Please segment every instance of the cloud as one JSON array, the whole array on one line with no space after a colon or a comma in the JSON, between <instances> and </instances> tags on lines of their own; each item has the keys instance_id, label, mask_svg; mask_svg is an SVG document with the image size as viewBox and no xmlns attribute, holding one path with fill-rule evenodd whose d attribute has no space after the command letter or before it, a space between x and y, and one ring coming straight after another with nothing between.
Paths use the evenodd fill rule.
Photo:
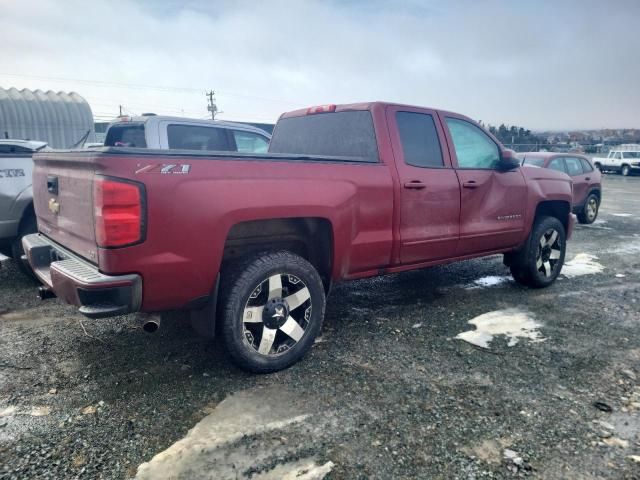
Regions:
<instances>
[{"instance_id":1,"label":"cloud","mask_svg":"<svg viewBox=\"0 0 640 480\"><path fill-rule=\"evenodd\" d=\"M635 86L640 75L640 62L635 61L640 44L636 31L640 8L638 2L512 2L358 1L274 0L270 2L238 1L209 2L161 0L93 2L38 0L15 2L0 0L3 27L0 36L4 53L0 73L0 85L59 90L75 90L86 98L97 116L115 115L119 104L134 113L148 112L206 117L205 89L215 89L223 118L273 122L281 112L310 105L375 100L388 100L458 111L489 123L513 123L531 128L640 127L640 97ZM112 84L139 84L140 89ZM155 86L170 86L178 89L160 89Z\"/></svg>"}]
</instances>

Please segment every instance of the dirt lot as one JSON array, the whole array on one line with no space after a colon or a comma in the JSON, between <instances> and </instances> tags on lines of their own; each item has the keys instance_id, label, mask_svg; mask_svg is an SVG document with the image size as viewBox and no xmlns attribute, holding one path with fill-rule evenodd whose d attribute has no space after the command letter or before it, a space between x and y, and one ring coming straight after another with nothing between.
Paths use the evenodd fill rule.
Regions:
<instances>
[{"instance_id":1,"label":"dirt lot","mask_svg":"<svg viewBox=\"0 0 640 480\"><path fill-rule=\"evenodd\" d=\"M578 227L569 246L567 275L549 289L533 291L515 285L497 257L336 286L330 298L324 332L308 357L287 371L265 376L248 375L231 366L218 344L202 341L183 323L166 324L151 337L128 317L91 322L57 300L38 301L33 284L12 267L0 271L0 478L182 478L186 479L267 478L508 478L526 476L545 478L640 478L640 177L605 176L604 203L596 225ZM476 327L467 322L490 311L487 318L512 327L512 337L496 336L486 350L455 337Z\"/></svg>"}]
</instances>

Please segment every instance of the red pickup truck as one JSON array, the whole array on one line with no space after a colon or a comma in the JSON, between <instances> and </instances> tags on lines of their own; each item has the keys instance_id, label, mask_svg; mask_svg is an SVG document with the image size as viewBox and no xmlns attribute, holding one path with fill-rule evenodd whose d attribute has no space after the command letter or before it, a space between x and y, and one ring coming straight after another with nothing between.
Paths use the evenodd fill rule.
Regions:
<instances>
[{"instance_id":1,"label":"red pickup truck","mask_svg":"<svg viewBox=\"0 0 640 480\"><path fill-rule=\"evenodd\" d=\"M180 310L201 329L211 334L216 324L232 359L241 367L258 373L288 368L308 351L321 328L327 295L333 282L375 276L501 253L518 283L544 288L555 280L563 265L566 243L573 227L571 178L550 169L521 168L515 155L469 118L445 111L377 102L315 107L283 114L277 123L267 154L106 147L100 150L47 152L35 155L33 185L39 232L23 239L27 260L47 288L92 319L140 311L144 315Z\"/></svg>"}]
</instances>

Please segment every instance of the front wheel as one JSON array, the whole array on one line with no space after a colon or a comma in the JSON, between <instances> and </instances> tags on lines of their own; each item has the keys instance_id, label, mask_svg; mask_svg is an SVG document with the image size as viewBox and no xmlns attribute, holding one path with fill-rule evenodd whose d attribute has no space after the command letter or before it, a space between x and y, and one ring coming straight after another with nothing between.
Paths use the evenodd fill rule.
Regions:
<instances>
[{"instance_id":1,"label":"front wheel","mask_svg":"<svg viewBox=\"0 0 640 480\"><path fill-rule=\"evenodd\" d=\"M566 236L563 224L556 217L541 217L535 223L526 246L520 254L518 259L513 262L510 267L514 279L519 283L535 288L541 288L549 286L556 280L563 266L566 250Z\"/></svg>"},{"instance_id":2,"label":"front wheel","mask_svg":"<svg viewBox=\"0 0 640 480\"><path fill-rule=\"evenodd\" d=\"M599 208L599 197L593 193L588 196L585 204L582 210L577 215L578 219L581 224L589 224L593 223L596 219L598 214Z\"/></svg>"},{"instance_id":3,"label":"front wheel","mask_svg":"<svg viewBox=\"0 0 640 480\"><path fill-rule=\"evenodd\" d=\"M322 280L313 266L304 259L290 252L281 251L265 253L251 257L233 267L223 275L221 287L222 313L222 334L226 348L234 362L240 367L251 372L266 373L284 369L295 363L307 353L321 329L325 307L325 295Z\"/></svg>"}]
</instances>

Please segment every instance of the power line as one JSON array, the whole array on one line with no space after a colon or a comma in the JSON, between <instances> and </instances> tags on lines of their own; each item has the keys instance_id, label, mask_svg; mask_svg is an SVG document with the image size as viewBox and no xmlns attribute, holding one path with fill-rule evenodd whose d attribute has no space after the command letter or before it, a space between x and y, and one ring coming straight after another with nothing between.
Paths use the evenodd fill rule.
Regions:
<instances>
[{"instance_id":1,"label":"power line","mask_svg":"<svg viewBox=\"0 0 640 480\"><path fill-rule=\"evenodd\" d=\"M112 82L64 77L53 77L30 75L0 72L0 76L5 76L36 79L57 82L73 82L91 85L109 86L110 87L136 89L143 89L145 90L152 89L161 91L172 92L202 93L202 89L186 87L163 86L143 84L135 84L116 82ZM219 94L226 96L251 99L255 99L279 103L284 103L292 105L300 106L300 103L288 100L241 94L236 92L218 91Z\"/></svg>"}]
</instances>

